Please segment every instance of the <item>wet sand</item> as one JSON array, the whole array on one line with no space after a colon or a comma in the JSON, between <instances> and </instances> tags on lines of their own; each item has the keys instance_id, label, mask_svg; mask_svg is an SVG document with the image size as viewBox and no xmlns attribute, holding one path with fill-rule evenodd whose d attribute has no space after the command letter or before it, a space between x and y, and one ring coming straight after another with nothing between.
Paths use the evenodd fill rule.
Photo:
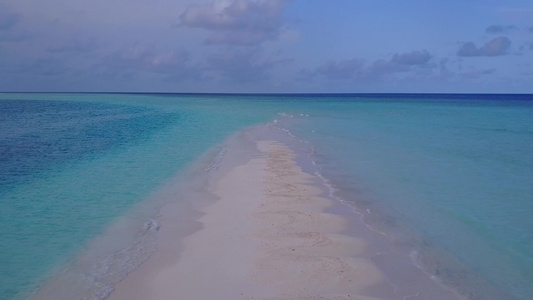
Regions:
<instances>
[{"instance_id":1,"label":"wet sand","mask_svg":"<svg viewBox=\"0 0 533 300\"><path fill-rule=\"evenodd\" d=\"M159 248L152 257L118 284L109 299L321 299L374 299L395 298L392 289L387 285L381 272L365 255L366 241L342 233L348 225L348 219L323 211L334 204L332 200L322 197L323 191L313 184L314 176L303 172L294 161L295 154L282 144L271 141L258 141L257 146L261 155L231 169L215 182L211 192L219 198L215 203L202 209L204 215L197 220L199 229L180 242L172 237L173 228L161 227Z\"/></svg>"}]
</instances>

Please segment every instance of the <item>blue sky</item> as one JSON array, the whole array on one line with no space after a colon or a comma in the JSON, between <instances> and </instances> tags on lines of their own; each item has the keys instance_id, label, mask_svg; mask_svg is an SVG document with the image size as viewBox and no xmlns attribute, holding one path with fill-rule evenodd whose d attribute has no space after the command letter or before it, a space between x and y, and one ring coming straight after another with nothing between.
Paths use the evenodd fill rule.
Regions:
<instances>
[{"instance_id":1,"label":"blue sky","mask_svg":"<svg viewBox=\"0 0 533 300\"><path fill-rule=\"evenodd\" d=\"M322 0L49 0L0 1L0 91L131 92L247 92L269 93L362 92L416 92L533 93L533 1L472 1Z\"/></svg>"}]
</instances>

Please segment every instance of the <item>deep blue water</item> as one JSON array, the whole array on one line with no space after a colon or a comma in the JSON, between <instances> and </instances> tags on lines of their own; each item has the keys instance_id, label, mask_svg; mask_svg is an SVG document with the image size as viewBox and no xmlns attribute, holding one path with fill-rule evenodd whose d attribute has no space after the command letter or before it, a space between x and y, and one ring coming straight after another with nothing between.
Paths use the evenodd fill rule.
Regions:
<instances>
[{"instance_id":1,"label":"deep blue water","mask_svg":"<svg viewBox=\"0 0 533 300\"><path fill-rule=\"evenodd\" d=\"M25 101L8 100L0 102L0 138L2 142L0 146L0 188L4 188L12 184L30 180L32 176L44 170L76 160L81 160L96 156L116 147L124 147L148 136L155 131L178 121L180 115L133 107L95 103L83 103L59 101L41 101L31 100Z\"/></svg>"}]
</instances>

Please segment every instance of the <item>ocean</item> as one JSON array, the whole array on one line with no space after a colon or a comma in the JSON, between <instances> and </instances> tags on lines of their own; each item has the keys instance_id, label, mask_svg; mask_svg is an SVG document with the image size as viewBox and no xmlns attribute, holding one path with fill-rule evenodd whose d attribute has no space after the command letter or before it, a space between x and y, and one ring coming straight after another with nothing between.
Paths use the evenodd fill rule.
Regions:
<instances>
[{"instance_id":1,"label":"ocean","mask_svg":"<svg viewBox=\"0 0 533 300\"><path fill-rule=\"evenodd\" d=\"M273 128L297 145L304 167L322 177L330 189L330 196L342 203L339 213L362 220L368 228L387 239L387 246L438 282L471 299L533 299L533 293L533 138L533 95L193 95L167 94L0 94L0 267L0 299L39 299L45 294L52 299L106 299L115 284L150 256L157 242L158 209L168 201L183 202L183 219L194 219L194 202L180 183L191 182L193 177L207 176L226 155L223 143L239 132L263 126ZM401 282L400 275L394 273L395 257L376 253L374 260L393 281Z\"/></svg>"}]
</instances>

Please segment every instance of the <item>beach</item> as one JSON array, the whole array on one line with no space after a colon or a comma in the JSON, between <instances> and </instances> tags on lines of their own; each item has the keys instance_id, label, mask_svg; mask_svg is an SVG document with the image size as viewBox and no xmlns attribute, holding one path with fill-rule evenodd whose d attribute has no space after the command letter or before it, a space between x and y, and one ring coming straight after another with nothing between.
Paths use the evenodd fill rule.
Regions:
<instances>
[{"instance_id":1,"label":"beach","mask_svg":"<svg viewBox=\"0 0 533 300\"><path fill-rule=\"evenodd\" d=\"M214 182L211 192L218 198L215 202L201 209L202 215L197 221L200 226L195 232L183 238L181 247L177 246L178 240L165 225L165 220L161 219L160 238L157 251L149 259L117 285L108 300L132 299L362 299L420 299L421 291L411 294L401 294L371 259L370 242L363 237L347 234L350 219L325 210L339 204L325 196L325 190L318 185L320 178L302 171L295 161L295 153L285 145L277 141L261 140L256 142L257 153L245 163L232 167ZM455 299L455 295L442 289L442 295L432 294L436 299ZM162 208L172 215L172 207Z\"/></svg>"},{"instance_id":2,"label":"beach","mask_svg":"<svg viewBox=\"0 0 533 300\"><path fill-rule=\"evenodd\" d=\"M262 155L232 169L217 182L213 193L220 199L203 210L204 214L198 221L202 223L202 229L185 238L183 251L178 259L172 259L171 254L161 252L173 249L160 249L146 264L160 256L166 256L171 259L170 263L150 270L141 267L116 286L109 299L306 299L322 297L326 299L375 299L364 296L364 290L382 282L382 276L377 268L369 261L357 256L365 250L365 242L340 233L346 228L346 220L336 215L323 212L324 208L332 205L331 201L319 196L324 192L310 184L314 178L299 169L292 160L294 155L289 148L271 141L260 141L257 146ZM136 272L145 274L136 276Z\"/></svg>"}]
</instances>

